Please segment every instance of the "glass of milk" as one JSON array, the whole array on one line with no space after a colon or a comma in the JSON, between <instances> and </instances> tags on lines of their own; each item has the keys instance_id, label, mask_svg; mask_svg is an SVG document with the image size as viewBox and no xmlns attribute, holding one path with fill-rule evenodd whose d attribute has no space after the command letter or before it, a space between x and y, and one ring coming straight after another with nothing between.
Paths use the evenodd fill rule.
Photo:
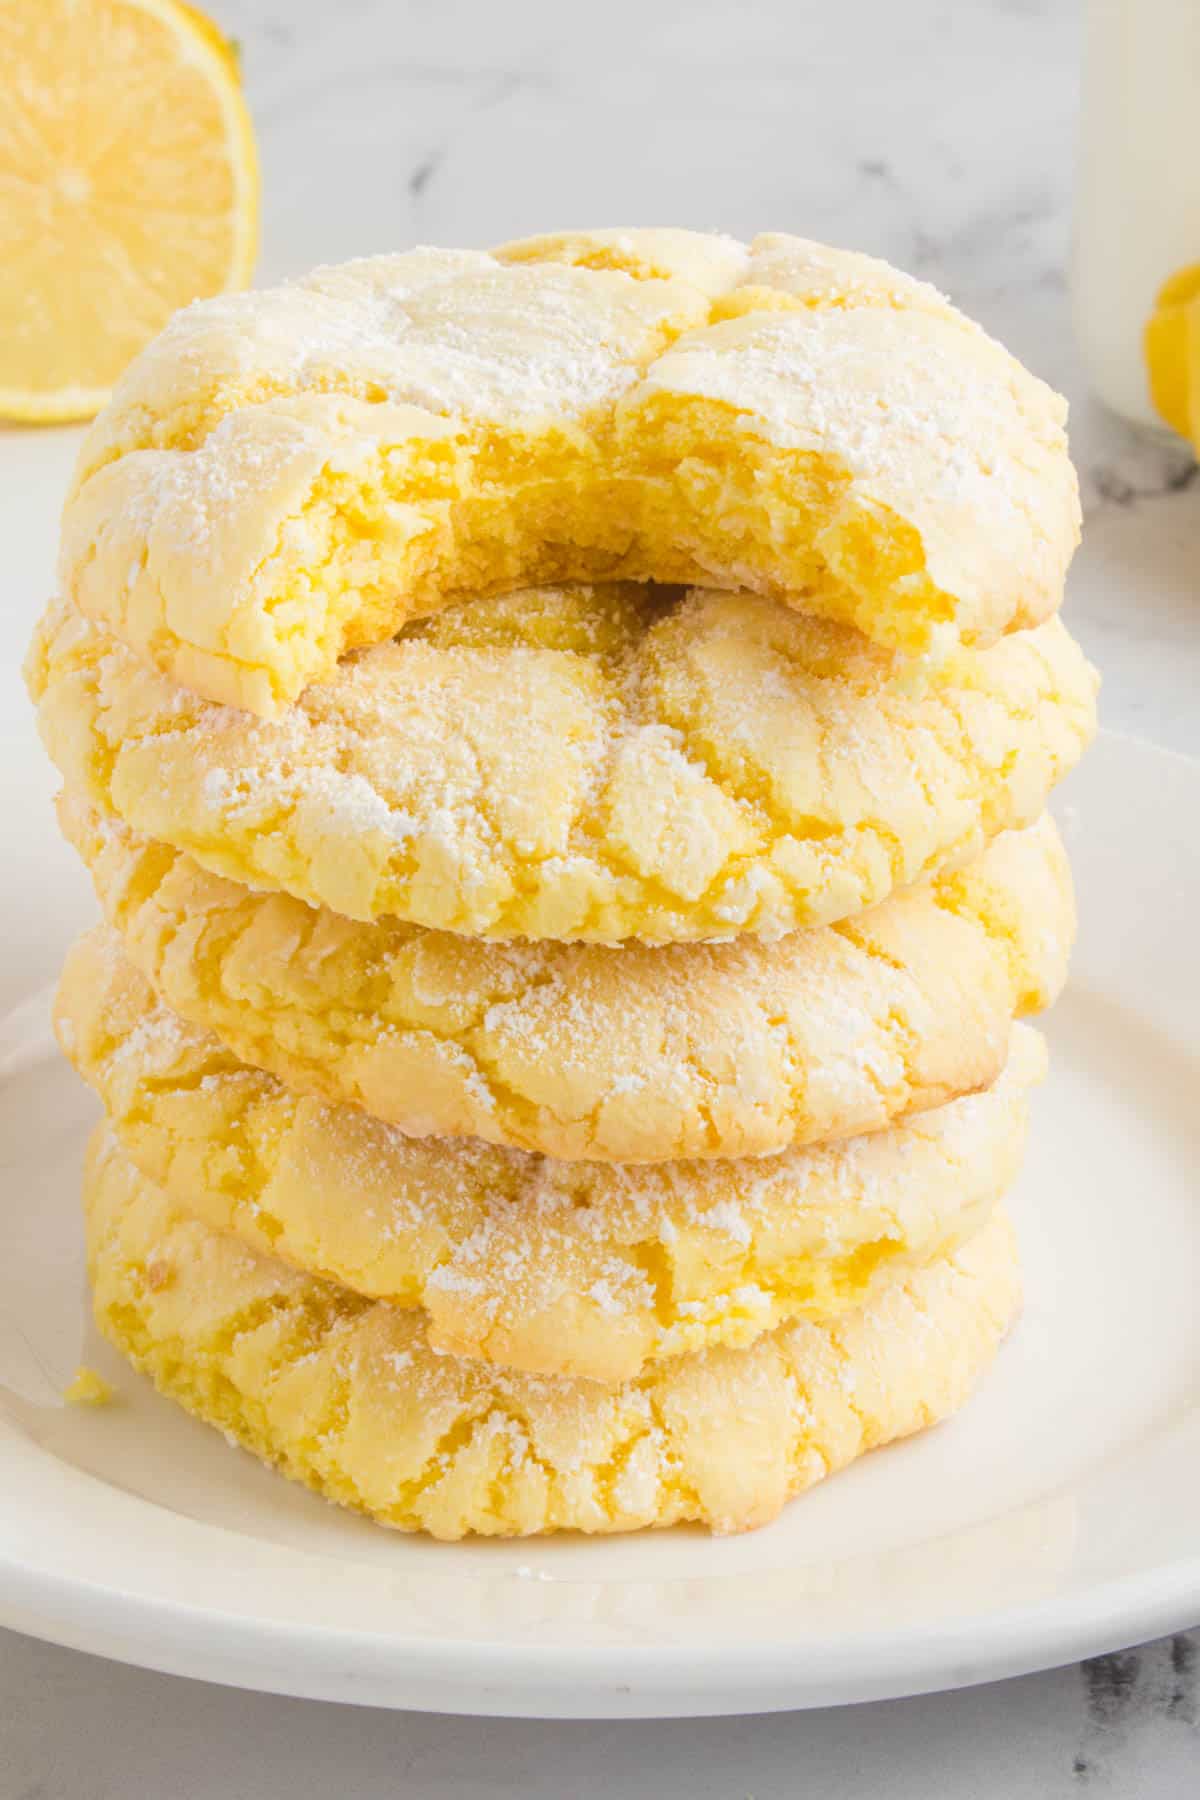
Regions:
<instances>
[{"instance_id":1,"label":"glass of milk","mask_svg":"<svg viewBox=\"0 0 1200 1800\"><path fill-rule=\"evenodd\" d=\"M1073 293L1076 330L1093 389L1111 409L1133 422L1163 428L1151 403L1142 337L1160 288L1177 270L1200 262L1200 0L1089 0L1085 43L1082 117L1073 262Z\"/></svg>"}]
</instances>

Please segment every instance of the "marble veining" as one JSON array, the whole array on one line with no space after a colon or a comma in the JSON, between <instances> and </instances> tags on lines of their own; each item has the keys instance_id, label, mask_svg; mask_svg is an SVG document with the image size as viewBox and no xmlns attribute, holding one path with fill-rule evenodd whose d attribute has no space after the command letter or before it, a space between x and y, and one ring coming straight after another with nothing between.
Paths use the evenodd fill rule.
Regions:
<instances>
[{"instance_id":1,"label":"marble veining","mask_svg":"<svg viewBox=\"0 0 1200 1800\"><path fill-rule=\"evenodd\" d=\"M1072 1762L1072 1774L1081 1786L1109 1786L1120 1781L1137 1755L1140 1740L1163 1725L1177 1729L1184 1741L1190 1740L1196 1763L1197 1787L1200 1791L1200 1633L1182 1633L1150 1645L1088 1659L1080 1665L1083 1693L1083 1712L1078 1747Z\"/></svg>"}]
</instances>

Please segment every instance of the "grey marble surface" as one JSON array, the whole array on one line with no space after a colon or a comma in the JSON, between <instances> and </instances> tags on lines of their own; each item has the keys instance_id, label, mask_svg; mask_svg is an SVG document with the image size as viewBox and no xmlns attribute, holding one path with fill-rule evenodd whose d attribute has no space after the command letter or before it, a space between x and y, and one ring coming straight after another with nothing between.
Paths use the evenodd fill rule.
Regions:
<instances>
[{"instance_id":1,"label":"grey marble surface","mask_svg":"<svg viewBox=\"0 0 1200 1800\"><path fill-rule=\"evenodd\" d=\"M1197 1675L1200 1640L1183 1637L1071 1669L968 1691L843 1710L733 1719L621 1723L547 1723L391 1714L259 1696L151 1675L46 1646L0 1637L0 1789L5 1800L326 1800L331 1794L359 1800L680 1800L1043 1800L1193 1800L1200 1772Z\"/></svg>"},{"instance_id":2,"label":"grey marble surface","mask_svg":"<svg viewBox=\"0 0 1200 1800\"><path fill-rule=\"evenodd\" d=\"M1105 671L1105 722L1194 754L1200 751L1200 481L1180 445L1142 440L1090 403L1072 342L1067 280L1080 14L1070 0L863 0L822 8L753 0L614 0L585 10L564 0L208 0L240 44L265 164L263 278L414 241L477 244L569 223L675 223L732 230L789 229L875 251L935 280L1069 396L1088 521L1071 580L1070 621ZM838 1712L713 1722L550 1725L365 1713L191 1685L0 1634L0 1800L304 1800L333 1791L374 1796L786 1796L1047 1800L1080 1792L1175 1800L1200 1792L1198 1634L995 1687ZM71 434L0 435L11 590L31 614L50 577L55 498L71 456ZM0 725L23 735L13 656L0 658ZM11 803L44 808L52 782L36 773Z\"/></svg>"}]
</instances>

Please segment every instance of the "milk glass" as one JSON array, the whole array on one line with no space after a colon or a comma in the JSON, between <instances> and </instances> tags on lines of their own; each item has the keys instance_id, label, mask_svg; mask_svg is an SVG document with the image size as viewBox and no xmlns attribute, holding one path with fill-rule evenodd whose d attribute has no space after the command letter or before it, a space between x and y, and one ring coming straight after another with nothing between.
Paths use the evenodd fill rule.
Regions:
<instances>
[{"instance_id":1,"label":"milk glass","mask_svg":"<svg viewBox=\"0 0 1200 1800\"><path fill-rule=\"evenodd\" d=\"M1177 270L1200 261L1200 0L1090 0L1087 13L1073 272L1073 300L1078 338L1094 391L1117 413L1142 425L1163 425L1151 404L1142 336L1160 287Z\"/></svg>"}]
</instances>

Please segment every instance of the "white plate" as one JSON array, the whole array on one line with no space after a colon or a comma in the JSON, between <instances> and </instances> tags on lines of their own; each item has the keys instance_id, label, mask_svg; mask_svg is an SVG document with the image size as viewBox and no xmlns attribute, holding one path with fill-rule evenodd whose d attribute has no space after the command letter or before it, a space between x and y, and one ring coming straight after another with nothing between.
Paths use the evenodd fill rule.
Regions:
<instances>
[{"instance_id":1,"label":"white plate","mask_svg":"<svg viewBox=\"0 0 1200 1800\"><path fill-rule=\"evenodd\" d=\"M76 1199L80 1145L93 1108L78 1082L37 1043L40 1005L28 1006L0 1040L0 1130L5 1252L0 1261L0 1622L66 1644L181 1674L293 1694L400 1707L539 1716L639 1716L761 1711L900 1695L1035 1669L1195 1623L1200 1616L1200 1193L1200 971L1191 934L1200 911L1200 765L1111 735L1096 747L1060 802L1080 887L1083 921L1072 986L1050 1022L1055 1069L1036 1106L1031 1154L1015 1203L1029 1277L1027 1314L982 1389L961 1417L925 1437L875 1455L793 1505L774 1527L733 1541L682 1531L626 1539L447 1546L389 1535L284 1482L155 1395L85 1325ZM99 1367L120 1391L120 1404L96 1412L63 1407L60 1391L80 1359ZM7 906L0 943L29 943L30 902L48 840L38 840ZM61 946L0 961L0 1004L9 1008Z\"/></svg>"}]
</instances>

